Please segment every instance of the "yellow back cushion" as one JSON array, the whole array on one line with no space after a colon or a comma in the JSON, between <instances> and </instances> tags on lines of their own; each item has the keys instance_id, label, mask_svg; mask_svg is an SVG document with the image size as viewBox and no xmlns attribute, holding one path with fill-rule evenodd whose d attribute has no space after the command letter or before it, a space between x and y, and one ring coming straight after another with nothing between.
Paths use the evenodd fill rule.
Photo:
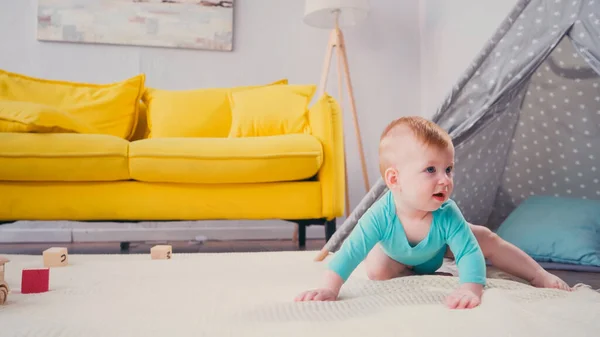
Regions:
<instances>
[{"instance_id":1,"label":"yellow back cushion","mask_svg":"<svg viewBox=\"0 0 600 337\"><path fill-rule=\"evenodd\" d=\"M56 109L50 106L35 103L4 100L0 100L0 132L15 132L26 133L30 132L41 133L97 133L97 131L74 116Z\"/></svg>"},{"instance_id":2,"label":"yellow back cushion","mask_svg":"<svg viewBox=\"0 0 600 337\"><path fill-rule=\"evenodd\" d=\"M284 86L270 86L231 93L229 98L232 109L232 124L230 130L229 137L254 137L271 136L298 133L311 133L308 118L308 105L316 91L316 85L288 85Z\"/></svg>"},{"instance_id":3,"label":"yellow back cushion","mask_svg":"<svg viewBox=\"0 0 600 337\"><path fill-rule=\"evenodd\" d=\"M149 138L174 137L209 137L213 138L228 137L231 125L231 110L228 97L229 93L261 87L261 86L244 86L228 88L208 88L185 90L164 90L152 88L148 88L143 98L148 107L147 114L147 120L150 133ZM287 78L267 85L288 84Z\"/></svg>"},{"instance_id":4,"label":"yellow back cushion","mask_svg":"<svg viewBox=\"0 0 600 337\"><path fill-rule=\"evenodd\" d=\"M149 138L149 131L147 119L147 106L145 102L141 101L140 100L138 118L135 131L133 135L130 139L130 141L134 141Z\"/></svg>"},{"instance_id":5,"label":"yellow back cushion","mask_svg":"<svg viewBox=\"0 0 600 337\"><path fill-rule=\"evenodd\" d=\"M40 79L0 70L0 100L22 101L46 105L69 114L103 134L108 134L127 139L133 135L138 117L139 101L144 91L145 75L141 74L120 82L108 84L96 84Z\"/></svg>"}]
</instances>

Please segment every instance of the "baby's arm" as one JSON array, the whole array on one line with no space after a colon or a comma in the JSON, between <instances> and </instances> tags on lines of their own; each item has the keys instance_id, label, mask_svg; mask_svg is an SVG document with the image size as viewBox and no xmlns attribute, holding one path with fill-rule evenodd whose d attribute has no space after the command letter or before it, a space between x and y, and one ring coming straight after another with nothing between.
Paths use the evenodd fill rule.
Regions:
<instances>
[{"instance_id":1,"label":"baby's arm","mask_svg":"<svg viewBox=\"0 0 600 337\"><path fill-rule=\"evenodd\" d=\"M479 305L483 292L483 288L486 283L486 270L485 259L478 243L468 224L455 203L451 201L450 208L447 213L447 243L454 255L458 269L460 286L455 292L448 297L448 305L452 308L471 308Z\"/></svg>"},{"instance_id":2,"label":"baby's arm","mask_svg":"<svg viewBox=\"0 0 600 337\"><path fill-rule=\"evenodd\" d=\"M342 286L359 264L365 259L367 255L377 242L381 240L383 231L381 227L383 213L379 204L374 204L361 218L353 230L333 257L324 276L323 286L317 289L306 291L296 297L295 301L305 301L316 300L320 301L329 300L336 300Z\"/></svg>"}]
</instances>

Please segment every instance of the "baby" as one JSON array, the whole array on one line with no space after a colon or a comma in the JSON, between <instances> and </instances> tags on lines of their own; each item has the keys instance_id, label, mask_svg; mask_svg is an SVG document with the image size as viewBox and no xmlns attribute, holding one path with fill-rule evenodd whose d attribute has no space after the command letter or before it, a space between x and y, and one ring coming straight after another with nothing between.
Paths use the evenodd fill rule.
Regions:
<instances>
[{"instance_id":1,"label":"baby","mask_svg":"<svg viewBox=\"0 0 600 337\"><path fill-rule=\"evenodd\" d=\"M450 137L439 125L420 117L411 116L397 119L387 126L381 137L379 148L381 174L389 190L367 210L340 248L333 256L326 274L323 288L304 292L296 297L296 301L312 301L336 300L343 284L359 264L364 260L368 278L375 280L385 280L401 276L409 272L417 274L432 274L442 266L444 256L454 255L458 269L459 285L446 299L446 306L461 309L477 307L480 303L486 281L485 258L502 270L529 281L536 286L570 289L566 283L546 271L521 250L501 239L485 227L472 225L467 222L454 201L449 198L453 190L454 148Z\"/></svg>"}]
</instances>

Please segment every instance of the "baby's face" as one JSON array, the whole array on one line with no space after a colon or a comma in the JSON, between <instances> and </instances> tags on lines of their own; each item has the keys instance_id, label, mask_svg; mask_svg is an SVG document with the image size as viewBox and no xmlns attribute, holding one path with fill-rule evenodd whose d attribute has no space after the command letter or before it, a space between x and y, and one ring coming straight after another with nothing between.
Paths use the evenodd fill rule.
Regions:
<instances>
[{"instance_id":1,"label":"baby's face","mask_svg":"<svg viewBox=\"0 0 600 337\"><path fill-rule=\"evenodd\" d=\"M412 137L400 147L396 165L398 172L397 184L394 188L403 201L412 208L427 211L433 211L439 208L444 202L448 200L453 190L454 149L452 145L446 148L440 148L433 146L427 146Z\"/></svg>"}]
</instances>

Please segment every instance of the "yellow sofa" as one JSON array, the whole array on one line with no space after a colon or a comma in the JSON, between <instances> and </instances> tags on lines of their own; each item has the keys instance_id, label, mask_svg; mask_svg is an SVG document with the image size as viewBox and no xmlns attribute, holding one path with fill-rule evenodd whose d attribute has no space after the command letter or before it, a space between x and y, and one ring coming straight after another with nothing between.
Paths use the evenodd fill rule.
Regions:
<instances>
[{"instance_id":1,"label":"yellow sofa","mask_svg":"<svg viewBox=\"0 0 600 337\"><path fill-rule=\"evenodd\" d=\"M111 84L93 84L42 79L0 70L0 221L31 220L102 220L111 221L234 219L282 219L300 223L299 242L304 245L306 225L324 224L327 240L335 230L335 218L343 214L345 193L343 137L340 112L337 102L327 94L315 98L315 85L292 85L285 80L254 86L184 90L163 90L146 87L144 74Z\"/></svg>"}]
</instances>

